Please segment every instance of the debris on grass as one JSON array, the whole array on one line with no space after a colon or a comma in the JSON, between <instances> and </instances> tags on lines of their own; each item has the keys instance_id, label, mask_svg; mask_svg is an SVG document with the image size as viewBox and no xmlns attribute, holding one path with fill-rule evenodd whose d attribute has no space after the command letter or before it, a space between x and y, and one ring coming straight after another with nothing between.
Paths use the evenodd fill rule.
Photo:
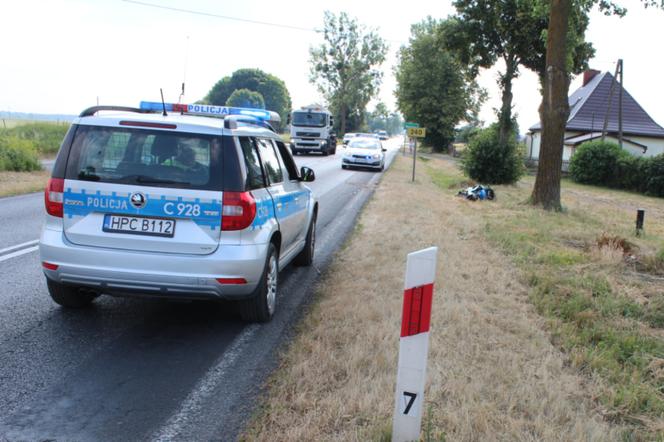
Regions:
<instances>
[{"instance_id":1,"label":"debris on grass","mask_svg":"<svg viewBox=\"0 0 664 442\"><path fill-rule=\"evenodd\" d=\"M490 187L485 185L478 184L478 185L459 191L457 195L463 197L468 200L472 201L483 200L491 200L495 199L495 194L494 190Z\"/></svg>"}]
</instances>

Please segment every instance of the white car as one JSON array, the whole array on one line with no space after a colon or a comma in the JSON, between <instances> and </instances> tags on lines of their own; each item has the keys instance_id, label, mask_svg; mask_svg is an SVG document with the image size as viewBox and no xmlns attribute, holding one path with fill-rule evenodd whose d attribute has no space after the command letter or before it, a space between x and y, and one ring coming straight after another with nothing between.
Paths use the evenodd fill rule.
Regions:
<instances>
[{"instance_id":1,"label":"white car","mask_svg":"<svg viewBox=\"0 0 664 442\"><path fill-rule=\"evenodd\" d=\"M385 161L385 154L386 150L378 139L365 137L358 137L350 141L342 158L342 169L354 167L362 167L383 170Z\"/></svg>"},{"instance_id":2,"label":"white car","mask_svg":"<svg viewBox=\"0 0 664 442\"><path fill-rule=\"evenodd\" d=\"M349 142L351 140L357 136L359 134L353 133L346 133L343 138L343 145L347 145Z\"/></svg>"}]
</instances>

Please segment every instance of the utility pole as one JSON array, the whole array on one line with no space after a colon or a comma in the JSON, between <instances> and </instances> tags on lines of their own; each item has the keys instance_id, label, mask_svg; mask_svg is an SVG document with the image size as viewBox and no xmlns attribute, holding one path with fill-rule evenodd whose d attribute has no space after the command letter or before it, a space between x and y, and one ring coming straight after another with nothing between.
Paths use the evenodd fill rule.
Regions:
<instances>
[{"instance_id":1,"label":"utility pole","mask_svg":"<svg viewBox=\"0 0 664 442\"><path fill-rule=\"evenodd\" d=\"M615 74L612 81L609 96L607 108L604 121L601 140L604 141L607 133L609 116L610 116L611 104L617 77L620 75L620 86L621 90L619 92L618 127L618 137L620 146L622 149L622 98L623 92L622 88L623 84L623 76L622 72L623 60L619 59L616 66Z\"/></svg>"},{"instance_id":2,"label":"utility pole","mask_svg":"<svg viewBox=\"0 0 664 442\"><path fill-rule=\"evenodd\" d=\"M623 60L619 58L618 62L617 69L619 69L620 81L619 101L618 110L618 135L619 145L622 150L623 144L623 135L622 106L623 90L624 92L623 85Z\"/></svg>"}]
</instances>

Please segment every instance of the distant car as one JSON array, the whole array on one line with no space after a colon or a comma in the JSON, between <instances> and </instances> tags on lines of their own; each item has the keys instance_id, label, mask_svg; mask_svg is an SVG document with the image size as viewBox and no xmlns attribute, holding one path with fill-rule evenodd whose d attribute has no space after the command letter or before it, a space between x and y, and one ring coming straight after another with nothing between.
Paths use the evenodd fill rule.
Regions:
<instances>
[{"instance_id":1,"label":"distant car","mask_svg":"<svg viewBox=\"0 0 664 442\"><path fill-rule=\"evenodd\" d=\"M387 132L383 130L381 130L377 132L378 136L380 140L388 140L389 137Z\"/></svg>"},{"instance_id":2,"label":"distant car","mask_svg":"<svg viewBox=\"0 0 664 442\"><path fill-rule=\"evenodd\" d=\"M350 141L342 159L342 169L354 167L365 167L380 170L384 169L385 156L384 153L387 150L382 147L382 143L378 140L372 137L357 137Z\"/></svg>"},{"instance_id":3,"label":"distant car","mask_svg":"<svg viewBox=\"0 0 664 442\"><path fill-rule=\"evenodd\" d=\"M358 135L359 134L353 133L346 133L343 138L343 145L347 145L349 141Z\"/></svg>"},{"instance_id":4,"label":"distant car","mask_svg":"<svg viewBox=\"0 0 664 442\"><path fill-rule=\"evenodd\" d=\"M378 134L374 133L358 133L357 132L356 137L361 137L370 138L379 139Z\"/></svg>"}]
</instances>

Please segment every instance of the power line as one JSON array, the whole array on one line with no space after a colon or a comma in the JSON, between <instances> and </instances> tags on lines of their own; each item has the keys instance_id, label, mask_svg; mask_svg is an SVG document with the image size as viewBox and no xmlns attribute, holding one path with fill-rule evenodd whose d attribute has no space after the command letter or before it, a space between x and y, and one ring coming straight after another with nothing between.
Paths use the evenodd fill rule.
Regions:
<instances>
[{"instance_id":1,"label":"power line","mask_svg":"<svg viewBox=\"0 0 664 442\"><path fill-rule=\"evenodd\" d=\"M137 0L121 0L125 2L149 7L177 12L203 16L241 22L294 30L317 33L321 33L323 31L313 28L307 28L284 24L261 21L223 15L202 11L198 11L189 9L172 7L145 2ZM404 44L405 42L401 40L383 39L386 41L398 44Z\"/></svg>"},{"instance_id":2,"label":"power line","mask_svg":"<svg viewBox=\"0 0 664 442\"><path fill-rule=\"evenodd\" d=\"M178 12L223 19L248 23L282 28L302 31L319 33L320 31L313 28L307 28L283 24L260 21L228 16L212 13L181 8L171 7L135 0L121 0L125 2L154 8L168 10Z\"/></svg>"}]
</instances>

